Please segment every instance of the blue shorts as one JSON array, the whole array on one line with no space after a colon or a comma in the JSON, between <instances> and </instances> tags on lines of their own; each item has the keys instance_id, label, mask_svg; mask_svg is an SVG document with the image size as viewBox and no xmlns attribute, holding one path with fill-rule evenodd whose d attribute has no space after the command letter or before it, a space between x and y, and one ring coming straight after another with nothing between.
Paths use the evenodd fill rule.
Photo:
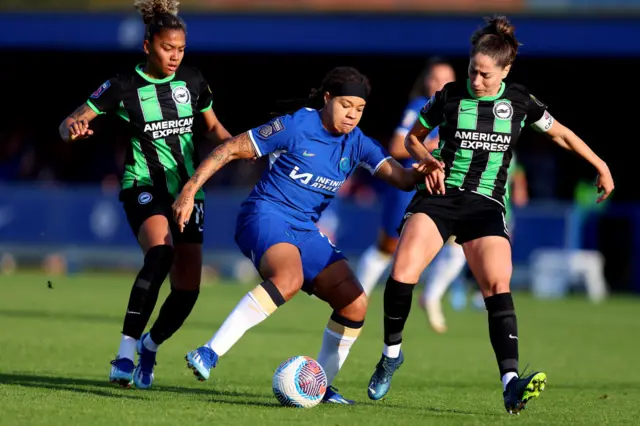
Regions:
<instances>
[{"instance_id":1,"label":"blue shorts","mask_svg":"<svg viewBox=\"0 0 640 426\"><path fill-rule=\"evenodd\" d=\"M279 243L289 243L299 248L303 269L304 281L302 290L313 295L313 286L312 281L328 266L338 261L347 258L331 242L331 241L318 230L303 229L292 226L280 215L248 213L238 216L235 237L236 242L242 253L251 260L258 271L261 259L265 252L272 246Z\"/></svg>"},{"instance_id":2,"label":"blue shorts","mask_svg":"<svg viewBox=\"0 0 640 426\"><path fill-rule=\"evenodd\" d=\"M415 194L415 191L407 192L398 189L394 187L388 186L383 193L382 228L388 236L396 238L399 236L398 230L404 216L407 207Z\"/></svg>"}]
</instances>

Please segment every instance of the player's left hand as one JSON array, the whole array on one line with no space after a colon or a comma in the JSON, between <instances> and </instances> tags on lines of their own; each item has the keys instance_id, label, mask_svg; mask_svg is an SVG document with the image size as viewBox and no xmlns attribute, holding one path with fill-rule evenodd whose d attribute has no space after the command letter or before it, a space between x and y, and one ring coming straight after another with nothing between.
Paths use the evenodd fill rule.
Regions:
<instances>
[{"instance_id":1,"label":"player's left hand","mask_svg":"<svg viewBox=\"0 0 640 426\"><path fill-rule=\"evenodd\" d=\"M445 195L444 172L440 170L436 170L426 176L425 177L425 182L426 190L431 194Z\"/></svg>"},{"instance_id":2,"label":"player's left hand","mask_svg":"<svg viewBox=\"0 0 640 426\"><path fill-rule=\"evenodd\" d=\"M606 199L607 199L615 187L613 179L608 167L598 174L595 185L598 190L598 192L603 194L598 198L596 202L600 203Z\"/></svg>"},{"instance_id":3,"label":"player's left hand","mask_svg":"<svg viewBox=\"0 0 640 426\"><path fill-rule=\"evenodd\" d=\"M175 201L172 206L173 213L174 219L179 228L180 232L182 233L190 218L194 207L194 198L181 193Z\"/></svg>"}]
</instances>

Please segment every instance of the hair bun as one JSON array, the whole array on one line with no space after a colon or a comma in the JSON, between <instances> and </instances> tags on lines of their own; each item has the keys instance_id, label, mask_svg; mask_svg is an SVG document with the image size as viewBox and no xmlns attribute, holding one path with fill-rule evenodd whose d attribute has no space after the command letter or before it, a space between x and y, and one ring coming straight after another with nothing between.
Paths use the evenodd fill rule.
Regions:
<instances>
[{"instance_id":1,"label":"hair bun","mask_svg":"<svg viewBox=\"0 0 640 426\"><path fill-rule=\"evenodd\" d=\"M157 14L168 14L177 15L179 2L175 0L134 0L134 7L141 13L144 23L148 25Z\"/></svg>"},{"instance_id":2,"label":"hair bun","mask_svg":"<svg viewBox=\"0 0 640 426\"><path fill-rule=\"evenodd\" d=\"M492 32L497 35L505 36L515 38L515 27L511 24L506 16L495 16L491 18L486 18L488 26L488 32Z\"/></svg>"}]
</instances>

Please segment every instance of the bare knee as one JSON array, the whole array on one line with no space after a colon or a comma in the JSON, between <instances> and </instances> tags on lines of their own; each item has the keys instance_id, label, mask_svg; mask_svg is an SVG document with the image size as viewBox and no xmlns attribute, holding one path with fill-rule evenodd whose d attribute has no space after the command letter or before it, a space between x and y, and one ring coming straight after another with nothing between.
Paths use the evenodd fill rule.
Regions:
<instances>
[{"instance_id":1,"label":"bare knee","mask_svg":"<svg viewBox=\"0 0 640 426\"><path fill-rule=\"evenodd\" d=\"M482 284L480 289L484 298L492 296L503 293L510 293L510 281L509 277L504 277L502 278L496 278L487 280Z\"/></svg>"},{"instance_id":2,"label":"bare knee","mask_svg":"<svg viewBox=\"0 0 640 426\"><path fill-rule=\"evenodd\" d=\"M268 278L276 287L284 299L286 301L287 301L294 297L302 287L304 280L302 273L290 272L283 272Z\"/></svg>"},{"instance_id":3,"label":"bare knee","mask_svg":"<svg viewBox=\"0 0 640 426\"><path fill-rule=\"evenodd\" d=\"M354 300L348 305L341 309L337 310L338 314L347 319L351 321L358 322L364 321L368 307L368 298L364 292Z\"/></svg>"}]
</instances>

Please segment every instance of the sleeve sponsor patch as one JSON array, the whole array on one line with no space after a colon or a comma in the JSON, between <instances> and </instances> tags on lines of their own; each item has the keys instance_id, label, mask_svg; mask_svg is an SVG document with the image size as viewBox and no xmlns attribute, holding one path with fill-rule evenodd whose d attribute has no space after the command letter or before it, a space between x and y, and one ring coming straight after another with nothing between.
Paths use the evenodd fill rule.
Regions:
<instances>
[{"instance_id":1,"label":"sleeve sponsor patch","mask_svg":"<svg viewBox=\"0 0 640 426\"><path fill-rule=\"evenodd\" d=\"M435 95L431 97L423 107L421 110L421 114L425 114L430 110L434 103L435 99Z\"/></svg>"},{"instance_id":2,"label":"sleeve sponsor patch","mask_svg":"<svg viewBox=\"0 0 640 426\"><path fill-rule=\"evenodd\" d=\"M543 108L547 106L546 105L536 98L534 95L530 94L530 97L532 101L533 101L539 106Z\"/></svg>"},{"instance_id":3,"label":"sleeve sponsor patch","mask_svg":"<svg viewBox=\"0 0 640 426\"><path fill-rule=\"evenodd\" d=\"M91 94L90 98L94 99L98 99L111 85L111 82L112 81L108 80L100 86L96 91Z\"/></svg>"},{"instance_id":4,"label":"sleeve sponsor patch","mask_svg":"<svg viewBox=\"0 0 640 426\"><path fill-rule=\"evenodd\" d=\"M260 127L258 132L263 138L267 138L281 131L285 128L281 118L276 118L269 123Z\"/></svg>"}]
</instances>

